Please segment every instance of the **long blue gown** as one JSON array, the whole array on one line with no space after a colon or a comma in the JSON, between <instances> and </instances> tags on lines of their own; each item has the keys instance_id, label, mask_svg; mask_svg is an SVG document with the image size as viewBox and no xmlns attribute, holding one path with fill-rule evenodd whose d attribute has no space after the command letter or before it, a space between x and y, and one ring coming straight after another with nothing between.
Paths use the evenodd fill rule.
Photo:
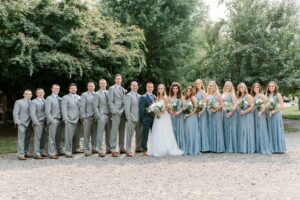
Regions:
<instances>
[{"instance_id":1,"label":"long blue gown","mask_svg":"<svg viewBox=\"0 0 300 200\"><path fill-rule=\"evenodd\" d=\"M187 150L185 153L185 154L190 155L195 155L200 153L201 148L199 131L198 130L198 122L197 113L193 113L189 118L188 116L185 120L185 128L186 142L186 146ZM188 101L187 99L187 103L191 102L190 98ZM192 108L193 111L194 107L194 105Z\"/></svg>"},{"instance_id":2,"label":"long blue gown","mask_svg":"<svg viewBox=\"0 0 300 200\"><path fill-rule=\"evenodd\" d=\"M233 153L239 152L238 151L238 136L237 115L237 111L235 110L230 117L227 117L227 114L224 110L223 113L223 120L224 136L225 146L226 152ZM231 96L229 95L224 95L223 98L224 103L227 102L233 104L233 100Z\"/></svg>"},{"instance_id":3,"label":"long blue gown","mask_svg":"<svg viewBox=\"0 0 300 200\"><path fill-rule=\"evenodd\" d=\"M208 152L210 150L209 145L209 138L208 127L207 116L207 112L205 109L204 112L199 116L198 114L198 126L200 138L201 148L201 152ZM203 95L201 91L197 92L196 97L198 101L203 101Z\"/></svg>"},{"instance_id":4,"label":"long blue gown","mask_svg":"<svg viewBox=\"0 0 300 200\"><path fill-rule=\"evenodd\" d=\"M252 111L246 114L242 115L241 115L239 111L239 119L238 123L239 131L238 139L239 145L238 144L239 152L242 153L254 153L255 151L255 139L254 120L254 115ZM246 101L247 101L248 96L246 95L242 98ZM247 105L247 106L244 110L248 109L250 106L251 105Z\"/></svg>"},{"instance_id":5,"label":"long blue gown","mask_svg":"<svg viewBox=\"0 0 300 200\"><path fill-rule=\"evenodd\" d=\"M171 117L173 128L174 133L178 146L181 150L185 152L187 151L186 146L185 136L184 119L184 114L182 113L178 114L180 115L174 116L171 115ZM181 110L182 108L182 102L180 98L179 99L171 97L170 98L171 105L174 102L178 102L177 112Z\"/></svg>"},{"instance_id":6,"label":"long blue gown","mask_svg":"<svg viewBox=\"0 0 300 200\"><path fill-rule=\"evenodd\" d=\"M255 107L254 112L255 131L255 140L256 152L259 153L266 154L270 154L272 153L271 148L268 132L266 116L266 112L265 112L260 116L259 117L259 112L257 109L257 107ZM259 95L254 97L254 101L256 102L257 100L262 98L262 94Z\"/></svg>"},{"instance_id":7,"label":"long blue gown","mask_svg":"<svg viewBox=\"0 0 300 200\"><path fill-rule=\"evenodd\" d=\"M273 153L284 153L286 150L285 137L284 126L282 116L283 115L279 112L277 112L272 115L270 118L269 111L268 109L268 123L269 137L271 145L271 149ZM278 96L276 95L272 96L269 96L268 99L272 98L274 100L278 102Z\"/></svg>"},{"instance_id":8,"label":"long blue gown","mask_svg":"<svg viewBox=\"0 0 300 200\"><path fill-rule=\"evenodd\" d=\"M222 115L222 111L221 110L213 113L214 112L210 112L210 110L209 106L207 107L208 111L208 127L209 135L210 147L210 151L220 153L225 152L224 138L223 131ZM214 95L209 95L207 98L207 104L209 105L211 101L213 101L218 102L217 97Z\"/></svg>"}]
</instances>

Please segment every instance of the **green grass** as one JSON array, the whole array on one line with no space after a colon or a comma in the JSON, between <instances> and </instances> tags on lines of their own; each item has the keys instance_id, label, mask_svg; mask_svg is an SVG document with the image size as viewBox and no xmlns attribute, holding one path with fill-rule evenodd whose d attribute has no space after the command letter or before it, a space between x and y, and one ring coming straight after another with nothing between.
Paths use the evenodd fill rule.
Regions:
<instances>
[{"instance_id":1,"label":"green grass","mask_svg":"<svg viewBox=\"0 0 300 200\"><path fill-rule=\"evenodd\" d=\"M0 154L12 153L16 153L17 142L17 138L15 137L9 136L7 137L1 137L0 140Z\"/></svg>"},{"instance_id":2,"label":"green grass","mask_svg":"<svg viewBox=\"0 0 300 200\"><path fill-rule=\"evenodd\" d=\"M283 117L285 119L287 119L300 120L300 112L298 108L298 105L294 105L296 106L284 107L282 111Z\"/></svg>"},{"instance_id":3,"label":"green grass","mask_svg":"<svg viewBox=\"0 0 300 200\"><path fill-rule=\"evenodd\" d=\"M295 127L285 126L285 132L290 133L294 133L299 131L299 129Z\"/></svg>"}]
</instances>

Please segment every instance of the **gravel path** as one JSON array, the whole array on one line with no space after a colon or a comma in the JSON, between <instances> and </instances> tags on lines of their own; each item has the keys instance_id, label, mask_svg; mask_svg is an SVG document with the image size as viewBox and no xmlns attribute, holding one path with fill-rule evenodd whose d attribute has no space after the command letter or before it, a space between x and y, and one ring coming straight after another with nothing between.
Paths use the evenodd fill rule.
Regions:
<instances>
[{"instance_id":1,"label":"gravel path","mask_svg":"<svg viewBox=\"0 0 300 200\"><path fill-rule=\"evenodd\" d=\"M32 159L25 161L17 161L14 154L0 157L0 200L13 199L61 199L65 200L74 199L116 199L120 200L127 199L227 199L300 199L300 133L287 134L286 140L289 151L283 155L263 155L255 154L251 155L237 154L204 154L197 156L190 156L159 158L145 157L138 155L132 158L120 157L115 159L110 157L100 158L95 155L87 158L82 155L77 155L73 160L62 157L58 160L44 160L40 161Z\"/></svg>"}]
</instances>

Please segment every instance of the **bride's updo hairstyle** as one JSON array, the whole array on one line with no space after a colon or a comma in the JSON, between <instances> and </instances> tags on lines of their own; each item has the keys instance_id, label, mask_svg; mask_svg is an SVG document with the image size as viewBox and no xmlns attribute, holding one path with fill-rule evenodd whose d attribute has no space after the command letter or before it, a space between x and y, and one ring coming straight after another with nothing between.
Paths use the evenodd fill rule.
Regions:
<instances>
[{"instance_id":1,"label":"bride's updo hairstyle","mask_svg":"<svg viewBox=\"0 0 300 200\"><path fill-rule=\"evenodd\" d=\"M158 99L162 99L166 97L167 97L166 89L164 85L165 84L159 84L157 87L157 97ZM159 90L160 86L161 87L163 88L163 92L162 95L160 95Z\"/></svg>"}]
</instances>

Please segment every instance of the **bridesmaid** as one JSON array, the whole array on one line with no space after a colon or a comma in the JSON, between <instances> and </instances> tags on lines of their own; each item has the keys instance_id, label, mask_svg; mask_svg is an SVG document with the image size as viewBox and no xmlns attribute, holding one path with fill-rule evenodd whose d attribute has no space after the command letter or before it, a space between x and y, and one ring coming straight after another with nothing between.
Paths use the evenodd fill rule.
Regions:
<instances>
[{"instance_id":1,"label":"bridesmaid","mask_svg":"<svg viewBox=\"0 0 300 200\"><path fill-rule=\"evenodd\" d=\"M207 95L206 95L204 87L205 87L203 81L199 79L198 78L195 82L194 88L193 91L197 99L198 103L202 100L203 106L202 110L199 109L199 103L198 106L198 124L200 139L201 148L201 152L207 152L210 150L209 145L208 129L207 118L206 106L207 100Z\"/></svg>"},{"instance_id":2,"label":"bridesmaid","mask_svg":"<svg viewBox=\"0 0 300 200\"><path fill-rule=\"evenodd\" d=\"M187 151L184 153L190 155L195 155L200 153L201 146L200 145L200 141L199 137L200 137L198 129L198 120L196 110L197 112L197 101L196 97L192 95L192 87L188 87L185 92L185 94L183 100L183 106L185 114L184 116L185 120L185 125L186 145ZM186 108L190 107L189 108L189 109Z\"/></svg>"},{"instance_id":3,"label":"bridesmaid","mask_svg":"<svg viewBox=\"0 0 300 200\"><path fill-rule=\"evenodd\" d=\"M214 81L210 81L207 88L207 99L208 121L208 127L209 135L210 147L210 151L220 153L225 152L224 138L223 133L222 112L223 102L222 97L220 93L217 85Z\"/></svg>"},{"instance_id":4,"label":"bridesmaid","mask_svg":"<svg viewBox=\"0 0 300 200\"><path fill-rule=\"evenodd\" d=\"M236 112L237 106L237 99L235 93L234 87L231 81L227 81L224 85L223 89L223 93L222 97L224 102L223 115L223 120L224 136L225 146L226 152L233 153L239 152L238 151L238 141L237 120L237 110Z\"/></svg>"},{"instance_id":5,"label":"bridesmaid","mask_svg":"<svg viewBox=\"0 0 300 200\"><path fill-rule=\"evenodd\" d=\"M266 105L267 101L266 97L262 94L262 88L260 84L258 83L254 83L251 89L251 94L254 99L254 106L255 104L254 110L254 114L255 134L255 142L256 152L258 153L267 154L271 154L271 149L270 142L268 134L267 124L265 110L266 112Z\"/></svg>"},{"instance_id":6,"label":"bridesmaid","mask_svg":"<svg viewBox=\"0 0 300 200\"><path fill-rule=\"evenodd\" d=\"M182 113L183 109L182 98L180 84L176 82L173 82L170 88L170 95L169 93L170 99L170 106L171 104L170 112L172 121L173 129L176 140L179 147L182 151L186 152L185 132L184 131L184 114Z\"/></svg>"},{"instance_id":7,"label":"bridesmaid","mask_svg":"<svg viewBox=\"0 0 300 200\"><path fill-rule=\"evenodd\" d=\"M239 117L239 131L238 144L239 152L242 153L254 153L255 151L255 138L254 123L253 106L254 108L253 99L248 93L248 89L244 83L240 83L238 86L237 90L237 95L239 103L239 112L240 110Z\"/></svg>"},{"instance_id":8,"label":"bridesmaid","mask_svg":"<svg viewBox=\"0 0 300 200\"><path fill-rule=\"evenodd\" d=\"M268 103L268 117L269 137L271 145L271 149L273 153L283 153L286 151L285 138L284 128L282 116L281 111L283 107L283 99L279 92L278 93L278 88L277 84L273 81L272 81L268 83L267 91ZM273 109L272 110L271 101L275 101L275 105Z\"/></svg>"}]
</instances>

